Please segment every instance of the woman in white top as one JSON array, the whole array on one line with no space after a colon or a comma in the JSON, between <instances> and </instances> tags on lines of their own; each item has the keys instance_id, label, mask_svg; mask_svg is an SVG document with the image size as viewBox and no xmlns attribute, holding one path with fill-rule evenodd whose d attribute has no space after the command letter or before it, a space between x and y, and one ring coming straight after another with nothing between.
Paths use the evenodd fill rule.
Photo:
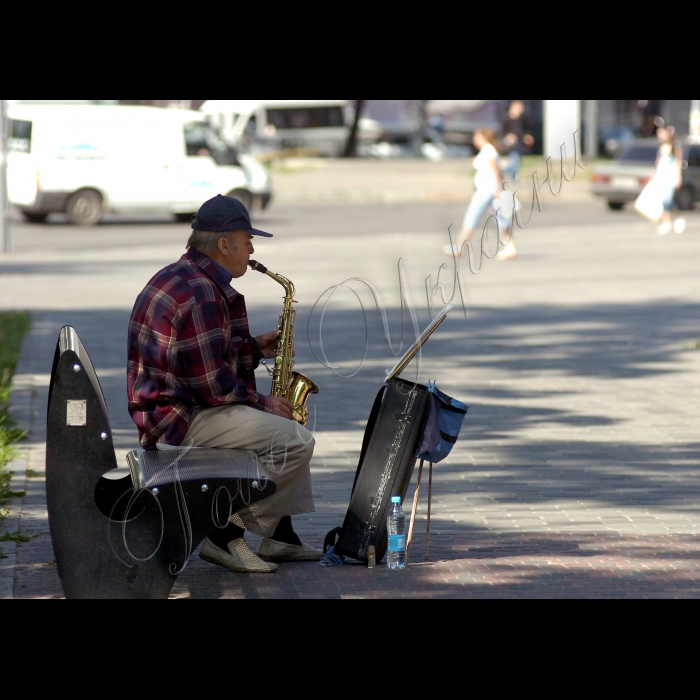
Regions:
<instances>
[{"instance_id":1,"label":"woman in white top","mask_svg":"<svg viewBox=\"0 0 700 700\"><path fill-rule=\"evenodd\" d=\"M471 239L480 220L487 208L493 204L499 210L497 216L501 241L509 241L497 256L497 260L509 260L517 257L517 252L510 231L511 226L510 211L504 211L502 200L505 194L502 188L503 180L499 165L499 154L496 147L496 135L492 129L480 129L475 132L473 142L479 152L474 161L476 172L474 183L476 190L468 208L456 246L446 246L445 253L461 257L464 253L464 246Z\"/></svg>"},{"instance_id":2,"label":"woman in white top","mask_svg":"<svg viewBox=\"0 0 700 700\"><path fill-rule=\"evenodd\" d=\"M680 145L674 141L675 129L669 126L658 129L657 136L661 144L652 179L658 186L662 197L663 211L660 227L658 231L660 235L666 235L672 228L679 234L685 230L686 223L684 219L678 215L678 208L674 200L676 191L682 186L682 172L683 154Z\"/></svg>"}]
</instances>

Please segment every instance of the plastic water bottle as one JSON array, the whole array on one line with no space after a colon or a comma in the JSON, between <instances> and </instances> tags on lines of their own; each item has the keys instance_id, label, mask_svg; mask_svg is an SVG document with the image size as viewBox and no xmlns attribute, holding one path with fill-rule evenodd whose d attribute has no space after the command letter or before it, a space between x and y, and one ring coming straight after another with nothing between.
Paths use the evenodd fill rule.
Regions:
<instances>
[{"instance_id":1,"label":"plastic water bottle","mask_svg":"<svg viewBox=\"0 0 700 700\"><path fill-rule=\"evenodd\" d=\"M402 510L400 497L392 497L392 503L387 522L388 532L388 545L387 564L390 569L402 569L406 568L406 542L405 525L406 521L405 516Z\"/></svg>"}]
</instances>

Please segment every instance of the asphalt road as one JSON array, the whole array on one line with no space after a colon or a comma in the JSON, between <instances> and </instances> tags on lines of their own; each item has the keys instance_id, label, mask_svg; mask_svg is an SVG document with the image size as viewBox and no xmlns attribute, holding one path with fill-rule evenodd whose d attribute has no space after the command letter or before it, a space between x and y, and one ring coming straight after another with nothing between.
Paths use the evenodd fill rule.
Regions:
<instances>
[{"instance_id":1,"label":"asphalt road","mask_svg":"<svg viewBox=\"0 0 700 700\"><path fill-rule=\"evenodd\" d=\"M458 203L404 203L400 204L335 202L327 203L306 202L297 204L276 203L267 211L254 215L254 224L279 236L325 235L330 240L355 234L386 234L398 232L446 232L450 224L458 231L466 206ZM14 251L18 253L37 251L121 247L125 246L142 247L186 241L189 227L185 224L176 223L167 217L150 216L134 217L109 215L100 226L82 228L69 225L62 215L52 215L46 224L39 225L24 223L18 215L13 226ZM621 212L611 212L602 200L580 201L552 201L550 196L543 204L542 213L536 210L527 231L535 233L540 229L556 226L614 226L639 223L640 217L629 208ZM700 221L700 211L688 214L689 222ZM530 204L523 198L523 204Z\"/></svg>"}]
</instances>

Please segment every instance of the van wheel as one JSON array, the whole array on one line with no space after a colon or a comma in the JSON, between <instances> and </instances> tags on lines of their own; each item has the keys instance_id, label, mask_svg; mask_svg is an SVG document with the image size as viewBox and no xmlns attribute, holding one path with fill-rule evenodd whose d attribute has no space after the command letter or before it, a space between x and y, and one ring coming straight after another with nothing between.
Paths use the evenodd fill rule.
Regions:
<instances>
[{"instance_id":1,"label":"van wheel","mask_svg":"<svg viewBox=\"0 0 700 700\"><path fill-rule=\"evenodd\" d=\"M28 210L23 209L22 213L26 221L30 223L37 223L35 224L45 223L48 217L48 214L35 213Z\"/></svg>"},{"instance_id":2,"label":"van wheel","mask_svg":"<svg viewBox=\"0 0 700 700\"><path fill-rule=\"evenodd\" d=\"M88 190L84 190L76 193L69 198L66 209L66 214L70 222L75 225L86 226L91 226L96 224L102 219L102 205L103 201L101 195L94 191Z\"/></svg>"},{"instance_id":3,"label":"van wheel","mask_svg":"<svg viewBox=\"0 0 700 700\"><path fill-rule=\"evenodd\" d=\"M179 213L180 214L175 214L175 218L178 223L191 223L192 221L193 214L189 214Z\"/></svg>"},{"instance_id":4,"label":"van wheel","mask_svg":"<svg viewBox=\"0 0 700 700\"><path fill-rule=\"evenodd\" d=\"M608 201L608 208L614 211L620 211L624 209L625 205L626 204L622 202L618 202Z\"/></svg>"},{"instance_id":5,"label":"van wheel","mask_svg":"<svg viewBox=\"0 0 700 700\"><path fill-rule=\"evenodd\" d=\"M241 202L246 208L250 212L252 208L253 202L253 197L251 193L245 190L238 189L231 192L226 196L228 196L235 199Z\"/></svg>"}]
</instances>

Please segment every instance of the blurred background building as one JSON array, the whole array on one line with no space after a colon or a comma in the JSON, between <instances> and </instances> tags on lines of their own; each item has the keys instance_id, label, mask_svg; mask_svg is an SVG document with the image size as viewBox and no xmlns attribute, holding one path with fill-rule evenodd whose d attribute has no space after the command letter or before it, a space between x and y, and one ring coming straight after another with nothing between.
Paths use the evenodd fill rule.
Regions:
<instances>
[{"instance_id":1,"label":"blurred background building","mask_svg":"<svg viewBox=\"0 0 700 700\"><path fill-rule=\"evenodd\" d=\"M381 137L387 140L410 142L414 131L420 127L421 103L427 103L425 112L428 119L443 119L446 138L456 142L468 142L475 128L486 126L498 131L510 100L366 100L363 115L366 119L376 121L382 129ZM689 134L691 100L598 100L599 125L601 134L601 146L607 141L632 136L641 137L654 136L659 118L675 126L680 137ZM543 100L524 100L538 143L534 151L542 150ZM199 109L206 100L118 100L110 103L133 104L148 104L160 107L176 105L188 109ZM586 113L585 99L582 103L582 115Z\"/></svg>"},{"instance_id":2,"label":"blurred background building","mask_svg":"<svg viewBox=\"0 0 700 700\"><path fill-rule=\"evenodd\" d=\"M363 100L358 128L359 155L405 155L420 149L422 143L439 143L453 148L452 155L467 155L474 131L481 126L491 128L498 133L511 100ZM691 100L582 100L578 101L548 101L552 103L576 103L578 112L577 120L584 134L588 131L595 135L597 155L612 158L636 139L654 136L659 124L673 124L681 138L690 133ZM249 123L235 135L235 145L250 148L256 140L260 143L266 141L269 148L286 148L309 146L310 132L303 140L299 136L300 129L338 127L337 116L328 109L322 114L320 103L346 104L342 127L349 128L353 122L356 100L326 101L129 100L60 100L50 101L30 100L25 102L52 102L96 104L148 105L157 107L199 110L213 104L276 103L277 113L268 113L264 125ZM547 150L545 131L546 100L524 100L529 128L536 142L529 152L538 155ZM327 139L317 144L322 155L340 155L344 149ZM234 134L233 122L225 122L231 115L220 114L223 134ZM282 136L273 134L273 130L283 132ZM382 144L379 150L368 146ZM282 110L281 103L289 103Z\"/></svg>"}]
</instances>

